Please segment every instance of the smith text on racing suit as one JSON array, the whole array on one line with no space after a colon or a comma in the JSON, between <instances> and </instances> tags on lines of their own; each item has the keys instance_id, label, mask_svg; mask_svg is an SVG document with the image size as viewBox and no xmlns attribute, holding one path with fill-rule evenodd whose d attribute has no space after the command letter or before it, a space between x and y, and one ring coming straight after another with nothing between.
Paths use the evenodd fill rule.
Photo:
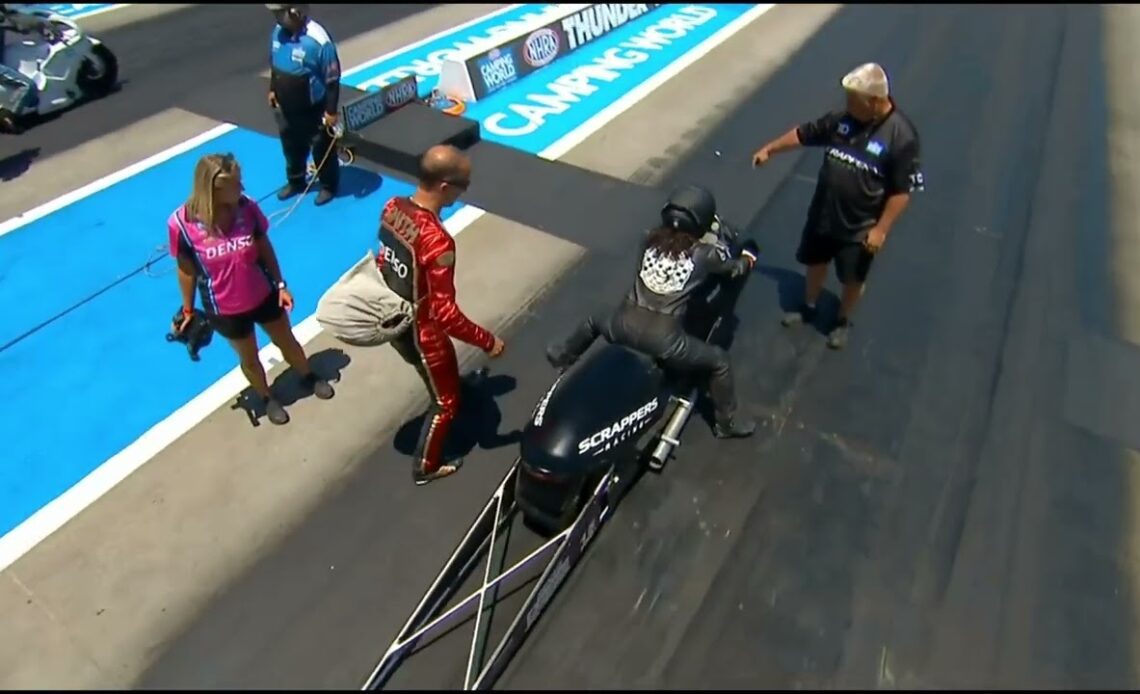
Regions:
<instances>
[{"instance_id":1,"label":"smith text on racing suit","mask_svg":"<svg viewBox=\"0 0 1140 694\"><path fill-rule=\"evenodd\" d=\"M395 292L415 306L415 324L391 343L403 358L416 368L433 399L433 406L424 424L416 450L413 474L417 484L426 482L443 464L444 441L460 405L460 379L456 354L451 337L490 352L495 345L495 335L467 318L457 305L454 281L455 242L435 213L418 205L409 197L397 197L390 200L383 210L379 233L380 251L377 261L385 281Z\"/></svg>"},{"instance_id":2,"label":"smith text on racing suit","mask_svg":"<svg viewBox=\"0 0 1140 694\"><path fill-rule=\"evenodd\" d=\"M700 372L708 377L708 392L716 408L715 434L722 438L752 435L754 423L737 421L733 376L728 353L722 348L688 333L683 324L691 301L704 293L718 276L736 277L750 271L752 261L747 258L730 259L717 245L698 240L707 225L685 229L665 225L651 233L644 244L639 269L634 284L616 312L586 318L563 344L550 346L546 357L556 368L574 364L600 334L609 341L655 357L669 370Z\"/></svg>"}]
</instances>

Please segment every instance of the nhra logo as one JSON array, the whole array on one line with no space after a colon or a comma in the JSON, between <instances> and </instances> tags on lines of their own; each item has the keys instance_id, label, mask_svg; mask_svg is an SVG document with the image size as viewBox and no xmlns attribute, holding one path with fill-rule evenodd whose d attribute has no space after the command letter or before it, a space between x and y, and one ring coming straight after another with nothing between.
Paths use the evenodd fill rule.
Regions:
<instances>
[{"instance_id":1,"label":"nhra logo","mask_svg":"<svg viewBox=\"0 0 1140 694\"><path fill-rule=\"evenodd\" d=\"M485 58L479 61L479 71L488 93L496 91L515 81L518 75L513 55L509 50L504 51L496 47L490 51Z\"/></svg>"},{"instance_id":2,"label":"nhra logo","mask_svg":"<svg viewBox=\"0 0 1140 694\"><path fill-rule=\"evenodd\" d=\"M561 46L558 34L552 28L542 28L529 35L523 45L523 57L525 62L533 68L540 68L550 63L558 56Z\"/></svg>"},{"instance_id":3,"label":"nhra logo","mask_svg":"<svg viewBox=\"0 0 1140 694\"><path fill-rule=\"evenodd\" d=\"M411 75L390 86L383 88L383 100L386 107L391 110L397 109L415 100L418 95L418 87L415 75Z\"/></svg>"}]
</instances>

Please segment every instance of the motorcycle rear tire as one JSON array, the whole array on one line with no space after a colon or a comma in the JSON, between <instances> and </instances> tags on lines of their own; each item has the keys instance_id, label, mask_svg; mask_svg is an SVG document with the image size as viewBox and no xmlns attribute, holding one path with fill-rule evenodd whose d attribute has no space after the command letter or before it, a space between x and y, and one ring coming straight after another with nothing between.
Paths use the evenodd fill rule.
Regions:
<instances>
[{"instance_id":1,"label":"motorcycle rear tire","mask_svg":"<svg viewBox=\"0 0 1140 694\"><path fill-rule=\"evenodd\" d=\"M106 95L113 91L118 82L118 63L115 54L103 44L97 44L92 50L95 58L101 62L103 68L101 72L96 68L92 69L91 60L86 60L80 68L81 72L77 79L77 84L86 98L98 98ZM89 75L93 70L94 76Z\"/></svg>"},{"instance_id":2,"label":"motorcycle rear tire","mask_svg":"<svg viewBox=\"0 0 1140 694\"><path fill-rule=\"evenodd\" d=\"M0 133L15 135L23 133L23 128L20 124L16 116L9 109L0 108Z\"/></svg>"}]
</instances>

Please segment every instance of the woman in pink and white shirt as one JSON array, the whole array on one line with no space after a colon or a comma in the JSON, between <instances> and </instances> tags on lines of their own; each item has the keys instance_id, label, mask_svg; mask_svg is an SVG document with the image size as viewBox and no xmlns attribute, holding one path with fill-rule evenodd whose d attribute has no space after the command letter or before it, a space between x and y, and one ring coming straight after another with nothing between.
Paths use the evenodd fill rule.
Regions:
<instances>
[{"instance_id":1,"label":"woman in pink and white shirt","mask_svg":"<svg viewBox=\"0 0 1140 694\"><path fill-rule=\"evenodd\" d=\"M195 287L200 295L204 311L213 329L227 339L238 356L242 370L254 391L264 399L268 417L275 425L289 422L288 414L272 395L261 363L254 325L260 325L288 362L319 399L333 398L332 387L312 371L307 356L292 331L287 312L292 309L293 299L282 277L275 253L268 237L268 221L256 202L244 195L240 167L232 154L204 156L197 164L191 197L171 215L168 221L170 252L178 261L178 275L183 304L183 322L174 328L180 332L193 314Z\"/></svg>"}]
</instances>

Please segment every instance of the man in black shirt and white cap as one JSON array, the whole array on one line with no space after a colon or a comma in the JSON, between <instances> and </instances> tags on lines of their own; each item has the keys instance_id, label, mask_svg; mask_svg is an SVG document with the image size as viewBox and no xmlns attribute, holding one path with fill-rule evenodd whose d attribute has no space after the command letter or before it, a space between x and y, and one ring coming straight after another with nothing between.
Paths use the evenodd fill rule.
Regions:
<instances>
[{"instance_id":1,"label":"man in black shirt and white cap","mask_svg":"<svg viewBox=\"0 0 1140 694\"><path fill-rule=\"evenodd\" d=\"M850 317L862 295L873 260L914 193L923 189L924 181L920 166L920 144L917 130L891 99L887 74L878 63L866 63L852 70L840 82L846 93L846 110L827 113L820 118L802 124L760 148L753 156L753 166L763 166L774 153L806 146L824 147L823 161L796 257L806 268L806 285L803 305L783 316L785 327L814 320L816 301L826 280L827 266L833 262L842 287L841 308L827 341L832 349L844 348L851 324Z\"/></svg>"}]
</instances>

